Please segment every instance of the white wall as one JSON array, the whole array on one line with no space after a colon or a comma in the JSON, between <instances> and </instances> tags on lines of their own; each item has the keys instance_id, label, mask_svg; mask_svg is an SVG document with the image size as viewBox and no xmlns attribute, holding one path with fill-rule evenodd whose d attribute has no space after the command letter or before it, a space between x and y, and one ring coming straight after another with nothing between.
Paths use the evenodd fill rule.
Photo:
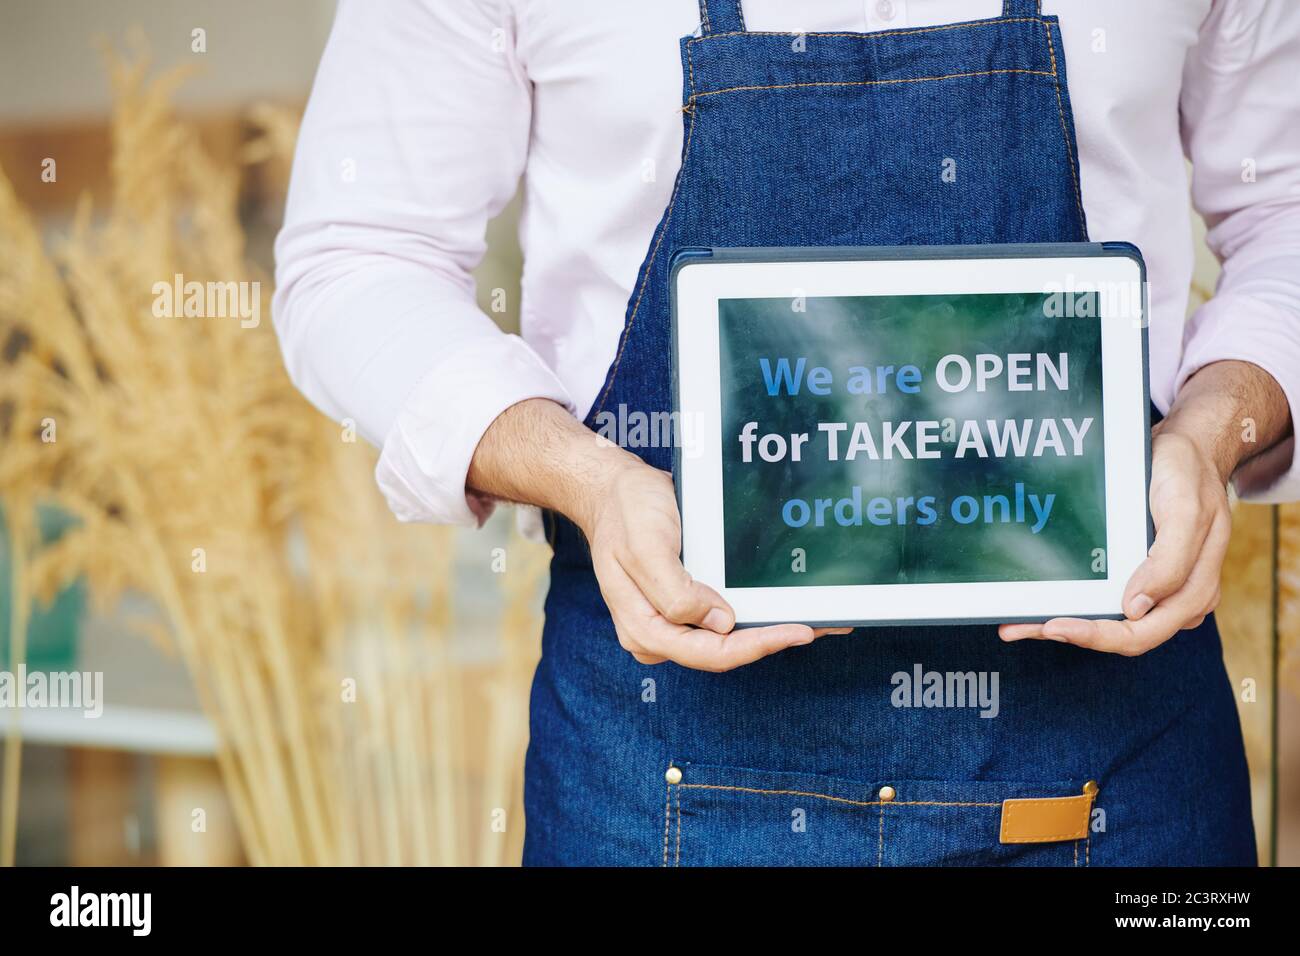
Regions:
<instances>
[{"instance_id":1,"label":"white wall","mask_svg":"<svg viewBox=\"0 0 1300 956\"><path fill-rule=\"evenodd\" d=\"M197 110L241 105L254 100L305 99L333 17L334 0L1 0L0 5L0 123L71 120L103 115L109 107L109 92L102 57L95 42L101 38L126 51L132 30L138 30L156 67L192 62L200 70L181 89L176 101L181 108ZM191 33L196 27L206 29L207 53L191 52Z\"/></svg>"}]
</instances>

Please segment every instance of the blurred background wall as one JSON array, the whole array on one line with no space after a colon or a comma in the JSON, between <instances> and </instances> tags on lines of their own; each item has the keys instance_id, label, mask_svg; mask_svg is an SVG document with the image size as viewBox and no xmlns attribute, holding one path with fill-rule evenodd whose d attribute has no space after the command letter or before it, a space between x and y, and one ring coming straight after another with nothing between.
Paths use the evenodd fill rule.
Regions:
<instances>
[{"instance_id":1,"label":"blurred background wall","mask_svg":"<svg viewBox=\"0 0 1300 956\"><path fill-rule=\"evenodd\" d=\"M194 71L171 97L219 169L238 170L237 222L251 269L272 272L270 249L284 200L285 159L249 162L249 146L267 140L256 110L269 104L291 118L301 111L333 17L330 0L112 0L7 0L0 8L0 166L46 242L55 247L72 227L79 198L88 193L100 202L113 194L111 127L114 100L101 50L105 44L132 58L148 57L155 75L178 65ZM240 836L240 795L225 785L232 765L246 783L269 770L238 749L222 763L223 738L240 727L222 706L206 707L175 634L142 638L139 618L161 620L155 601L130 591L110 608L94 608L82 583L72 583L49 608L34 610L23 655L32 666L104 672L108 704L96 722L53 711L0 714L7 742L0 780L14 835L9 851L18 863L242 863L289 849L254 846ZM511 537L508 516L498 515L483 533L421 538L419 546L447 557L444 587L426 593L408 579L368 583L359 600L436 604L432 661L410 665L409 646L424 647L428 633L400 646L345 624L336 643L311 647L310 654L365 659L381 672L401 661L417 676L401 719L381 710L342 726L347 760L327 765L322 781L352 774L374 788L323 812L350 837L328 838L315 851L320 861L514 863L523 829L518 800L528 676L535 652L541 577L504 581L492 566L502 553L536 563L537 556ZM1221 616L1226 654L1247 736L1262 860L1300 864L1300 665L1295 656L1300 523L1293 509L1238 506ZM489 227L489 255L478 272L480 299L503 287L512 311L495 317L514 329L521 262L515 238L515 205ZM368 800L399 808L433 805L415 837L437 847L406 858L398 847L412 838L398 823L347 817ZM8 584L0 584L0 668L13 665L12 598ZM1199 263L1193 303L1211 292L1217 267L1198 235ZM42 181L42 161L58 159L58 181ZM452 752L451 763L410 752L421 747ZM360 483L352 492L376 506L378 493ZM0 542L0 580L8 578L7 543ZM363 572L340 560L340 581ZM411 621L389 617L388 630L401 631ZM194 52L195 30L203 30L204 53ZM462 789L448 790L452 773L467 781ZM418 726L427 736L414 739L401 727ZM370 658L356 648L377 645L383 650ZM381 847L370 855L348 841ZM205 827L193 827L200 808Z\"/></svg>"},{"instance_id":2,"label":"blurred background wall","mask_svg":"<svg viewBox=\"0 0 1300 956\"><path fill-rule=\"evenodd\" d=\"M195 61L191 48L191 31L200 27L207 32L207 64L177 93L176 104L184 110L228 111L260 99L304 100L331 25L334 5L330 0L279 0L269 3L246 0L185 0L179 3L150 0L14 0L0 7L0 86L6 93L0 104L0 119L7 123L102 120L112 104L101 61L93 52L98 38L120 43L132 29L148 42L160 65Z\"/></svg>"},{"instance_id":3,"label":"blurred background wall","mask_svg":"<svg viewBox=\"0 0 1300 956\"><path fill-rule=\"evenodd\" d=\"M408 577L366 574L364 548L390 548L402 533L380 513L348 530L356 540L311 556L346 583L353 606L327 623L344 635L330 646L289 647L308 685L321 675L361 683L357 708L337 707L337 694L319 694L333 710L357 710L329 732L346 737L321 745L332 757L318 768L317 789L352 791L332 811L332 838L321 849L319 834L268 850L279 861L516 863L522 838L521 764L526 738L526 694L536 650L544 550L518 540L504 510L480 534L458 536L440 529L412 529L417 562ZM247 258L235 279L263 280L263 324L255 333L273 342L269 318L271 247L283 208L293 132L334 16L330 0L188 0L176 4L140 0L18 0L0 6L0 169L51 251L60 248L73 228L79 202L90 197L92 229L110 221L131 166L147 166L149 155L115 150L114 137L139 136L152 106L138 95L130 113L110 85L109 56L147 66L151 78L181 68L185 79L166 97L214 169L235 179L234 235L212 238L214 248L236 240ZM94 608L84 580L60 591L51 607L33 604L22 655L14 658L11 542L0 533L0 666L103 673L107 703L98 720L55 709L0 713L6 745L1 771L0 812L0 857L23 864L240 863L253 859L222 775L224 739L239 732L239 707L205 706L203 691L154 594L128 592L112 608ZM497 287L508 290L502 324L516 328L520 263L513 205L490 227L492 250L476 274L484 304ZM361 498L366 511L383 504L369 480L371 450L340 445L336 430L300 402L292 417L326 426L328 443L350 457L330 494ZM261 764L236 751L236 771L263 792L296 785L290 741L281 740ZM6 279L27 282L29 268L0 245L0 351L10 360L31 343L4 325ZM296 710L272 687L257 735L276 738ZM214 505L199 499L179 518L219 523ZM156 134L154 152L169 150L170 120L142 130ZM305 808L285 806L285 828L299 827ZM15 443L0 436L0 463L15 460ZM184 342L156 343L163 362ZM386 699L366 701L365 686L382 686ZM57 160L57 179L41 176L48 159ZM13 414L0 400L0 426ZM0 384L16 367L0 363ZM107 232L89 243L108 246ZM443 579L430 588L419 576Z\"/></svg>"}]
</instances>

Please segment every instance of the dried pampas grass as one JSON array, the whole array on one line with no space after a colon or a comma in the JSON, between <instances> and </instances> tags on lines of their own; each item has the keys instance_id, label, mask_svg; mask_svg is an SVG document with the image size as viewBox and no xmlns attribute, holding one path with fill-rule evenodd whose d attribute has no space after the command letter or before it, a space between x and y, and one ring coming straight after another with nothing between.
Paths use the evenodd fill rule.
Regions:
<instances>
[{"instance_id":1,"label":"dried pampas grass","mask_svg":"<svg viewBox=\"0 0 1300 956\"><path fill-rule=\"evenodd\" d=\"M544 570L544 549L516 540L509 545L510 572L500 575L503 637L499 658L474 668L457 661L452 640L453 531L396 525L372 484L373 453L308 407L287 379L269 319L270 281L247 260L237 207L242 170L216 165L191 129L173 119L167 106L178 74L148 81L144 64L113 62L112 196L101 211L84 196L68 235L52 255L3 174L0 180L0 492L13 540L15 665L22 654L27 594L44 599L83 576L99 609L113 607L128 589L152 596L166 623L156 637L183 657L220 739L219 762L247 855L257 864L508 863L518 859L523 823L519 805L527 684L536 653L536 597ZM246 329L237 318L157 317L154 286L178 275L197 282L259 282L260 326ZM264 131L247 156L284 178L297 118L266 107L252 117ZM19 743L13 728L7 741L0 853L13 862ZM32 519L41 504L55 504L77 521L56 543L42 548ZM483 737L484 746L469 753L470 730Z\"/></svg>"},{"instance_id":2,"label":"dried pampas grass","mask_svg":"<svg viewBox=\"0 0 1300 956\"><path fill-rule=\"evenodd\" d=\"M1280 680L1284 688L1292 694L1300 697L1300 504L1290 504L1279 507L1278 532L1278 659Z\"/></svg>"}]
</instances>

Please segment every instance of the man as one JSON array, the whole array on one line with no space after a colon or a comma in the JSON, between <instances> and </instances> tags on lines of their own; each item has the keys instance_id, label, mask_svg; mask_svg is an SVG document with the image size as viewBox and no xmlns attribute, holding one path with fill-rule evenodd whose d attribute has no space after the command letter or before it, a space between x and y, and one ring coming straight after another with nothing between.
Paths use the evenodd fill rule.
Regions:
<instances>
[{"instance_id":1,"label":"man","mask_svg":"<svg viewBox=\"0 0 1300 956\"><path fill-rule=\"evenodd\" d=\"M1229 531L1226 483L1277 500L1295 496L1300 478L1291 462L1293 401L1300 392L1300 120L1291 83L1300 62L1300 7L1256 0L1154 4L928 0L608 2L406 0L377 5L343 3L303 126L279 257L276 321L294 381L329 415L352 418L383 451L376 476L399 519L473 524L500 498L544 507L556 553L542 662L534 689L528 788L530 862L769 862L770 845L735 836L726 821L770 822L772 801L792 792L879 813L879 843L858 847L859 821L835 821L833 846L782 845L781 858L809 862L1241 862L1253 859L1240 739L1211 617ZM890 629L778 654L823 635L799 623L736 631L728 604L681 568L679 519L665 455L608 446L576 418L622 402L647 411L666 408L666 262L680 246L746 244L772 245L1126 240L1143 249L1151 278L1151 396L1165 416L1154 434L1151 499L1157 541L1124 592L1125 621L1058 620L990 629ZM982 819L965 840L929 843L925 808L995 807L1004 799L1059 796L1084 782L1132 821L1127 832L1044 847L1001 847ZM1017 705L1002 710L995 741L948 713L902 714L881 704L889 673L912 660L947 660L960 670L998 670ZM482 255L484 228L525 177L522 339L504 335L474 305L468 273ZM872 204L917 164L918 123L951 132L951 156L994 129L995 173L939 210ZM1216 298L1184 322L1191 259L1184 154L1193 162L1192 196L1225 269ZM1190 806L1189 765L1225 782L1217 817ZM1171 831L1213 826L1218 836L1193 846L1172 840ZM1170 683L1171 701L1137 701L1159 680ZM647 679L658 689L651 707L639 695ZM683 815L697 827L683 849ZM799 186L813 198L783 204Z\"/></svg>"}]
</instances>

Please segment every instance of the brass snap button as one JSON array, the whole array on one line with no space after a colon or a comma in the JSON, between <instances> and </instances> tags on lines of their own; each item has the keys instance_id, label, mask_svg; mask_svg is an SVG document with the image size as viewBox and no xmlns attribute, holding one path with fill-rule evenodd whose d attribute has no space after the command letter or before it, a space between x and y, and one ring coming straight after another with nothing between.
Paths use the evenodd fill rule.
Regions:
<instances>
[{"instance_id":1,"label":"brass snap button","mask_svg":"<svg viewBox=\"0 0 1300 956\"><path fill-rule=\"evenodd\" d=\"M665 776L666 782L671 785L679 784L683 778L683 774L680 768L671 765L667 770Z\"/></svg>"},{"instance_id":2,"label":"brass snap button","mask_svg":"<svg viewBox=\"0 0 1300 956\"><path fill-rule=\"evenodd\" d=\"M1088 780L1083 787L1083 793L1090 796L1095 796L1099 790L1098 784L1093 780Z\"/></svg>"},{"instance_id":3,"label":"brass snap button","mask_svg":"<svg viewBox=\"0 0 1300 956\"><path fill-rule=\"evenodd\" d=\"M879 790L878 797L881 803L885 803L893 801L896 796L896 790L891 786L886 785Z\"/></svg>"}]
</instances>

